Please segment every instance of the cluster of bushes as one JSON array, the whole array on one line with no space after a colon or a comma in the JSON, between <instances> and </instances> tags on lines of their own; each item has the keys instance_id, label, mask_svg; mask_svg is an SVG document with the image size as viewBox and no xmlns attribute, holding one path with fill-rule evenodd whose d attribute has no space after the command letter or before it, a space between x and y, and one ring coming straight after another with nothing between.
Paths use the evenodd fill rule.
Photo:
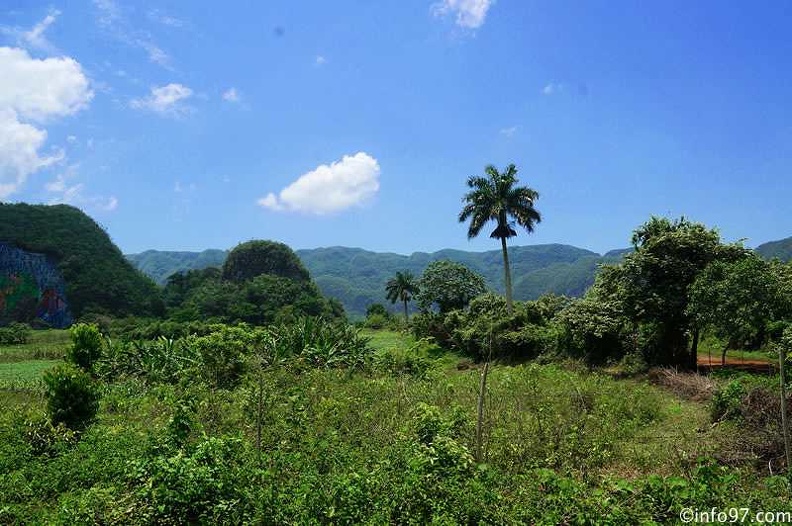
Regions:
<instances>
[{"instance_id":1,"label":"cluster of bushes","mask_svg":"<svg viewBox=\"0 0 792 526\"><path fill-rule=\"evenodd\" d=\"M23 323L13 322L5 327L0 327L0 345L18 345L27 343L31 332L31 327Z\"/></svg>"},{"instance_id":2,"label":"cluster of bushes","mask_svg":"<svg viewBox=\"0 0 792 526\"><path fill-rule=\"evenodd\" d=\"M466 310L452 310L444 314L427 312L414 316L411 326L417 338L431 337L442 346L461 352L476 360L496 359L517 361L535 358L540 355L557 353L560 329L555 320L556 316L570 300L560 296L548 295L534 301L516 302L510 314L503 297L490 294L484 294L473 299Z\"/></svg>"},{"instance_id":3,"label":"cluster of bushes","mask_svg":"<svg viewBox=\"0 0 792 526\"><path fill-rule=\"evenodd\" d=\"M174 337L164 336L161 331L171 324L157 324L151 327L151 334L157 334L156 338L148 340L106 340L102 357L97 364L97 373L108 381L124 377L138 377L149 383L177 383L181 380L194 377L201 378L211 385L222 388L234 388L247 370L255 366L269 366L288 363L293 367L362 368L371 361L372 351L368 346L368 339L362 336L358 329L338 321L319 318L304 317L290 324L273 325L266 328L243 324L232 326L221 324L198 324L174 325L180 331L198 328L195 333Z\"/></svg>"}]
</instances>

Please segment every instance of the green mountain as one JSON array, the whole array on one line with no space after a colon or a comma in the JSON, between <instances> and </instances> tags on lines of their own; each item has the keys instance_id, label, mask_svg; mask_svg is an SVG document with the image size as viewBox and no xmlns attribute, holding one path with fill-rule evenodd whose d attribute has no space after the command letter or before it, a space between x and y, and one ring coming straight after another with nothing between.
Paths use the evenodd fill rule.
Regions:
<instances>
[{"instance_id":1,"label":"green mountain","mask_svg":"<svg viewBox=\"0 0 792 526\"><path fill-rule=\"evenodd\" d=\"M159 284L164 285L170 275L179 272L210 267L222 267L229 251L216 249L208 249L201 252L188 252L148 250L138 254L126 255L127 259L139 270Z\"/></svg>"},{"instance_id":2,"label":"green mountain","mask_svg":"<svg viewBox=\"0 0 792 526\"><path fill-rule=\"evenodd\" d=\"M417 252L408 256L394 253L378 253L356 248L330 247L295 251L324 295L340 300L351 316L363 316L367 306L373 303L386 303L384 284L398 271L407 270L419 276L429 263L436 260L447 259L462 263L484 276L490 289L503 293L502 255L500 250L477 252L446 249L431 253ZM516 299L534 299L547 292L576 296L580 295L592 284L597 266L602 263L618 261L624 251L614 251L603 257L591 251L560 244L509 247ZM150 251L126 256L140 269L163 284L173 272L210 266L204 262L217 261L213 266L220 266L224 251L210 250L202 252L166 252Z\"/></svg>"},{"instance_id":3,"label":"green mountain","mask_svg":"<svg viewBox=\"0 0 792 526\"><path fill-rule=\"evenodd\" d=\"M5 268L0 268L0 278L20 282L29 281L27 299L38 301L39 306L32 306L34 311L58 309L64 302L75 319L88 312L118 315L152 315L162 312L162 304L155 283L135 268L112 242L109 236L95 221L78 209L67 205L0 204L0 242L6 249ZM45 282L64 284L50 287ZM0 301L5 302L5 298L0 293Z\"/></svg>"},{"instance_id":4,"label":"green mountain","mask_svg":"<svg viewBox=\"0 0 792 526\"><path fill-rule=\"evenodd\" d=\"M765 243L756 247L755 251L761 255L764 259L772 259L777 258L785 262L792 260L792 236L784 239Z\"/></svg>"}]
</instances>

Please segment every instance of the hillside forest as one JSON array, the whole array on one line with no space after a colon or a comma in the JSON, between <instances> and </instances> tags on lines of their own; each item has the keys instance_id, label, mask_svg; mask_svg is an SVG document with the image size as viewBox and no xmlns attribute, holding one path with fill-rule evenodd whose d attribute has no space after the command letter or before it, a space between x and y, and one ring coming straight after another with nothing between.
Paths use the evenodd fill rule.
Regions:
<instances>
[{"instance_id":1,"label":"hillside forest","mask_svg":"<svg viewBox=\"0 0 792 526\"><path fill-rule=\"evenodd\" d=\"M467 226L469 238L490 236L494 251L477 254L451 250L405 256L338 247L299 251L273 240L249 240L229 250L198 253L148 252L125 257L102 228L75 207L0 203L0 241L29 259L41 254L64 282L63 298L75 323L56 329L31 308L0 309L0 524L671 524L686 520L690 509L698 521L792 523L792 464L788 418L792 333L792 273L787 240L752 249L722 240L716 228L684 218L650 217L632 231L629 248L602 255L563 245L511 246L542 225L538 192L520 182L514 164L501 169L491 166L459 185L462 206L455 220ZM3 275L2 299L36 293L17 271Z\"/></svg>"}]
</instances>

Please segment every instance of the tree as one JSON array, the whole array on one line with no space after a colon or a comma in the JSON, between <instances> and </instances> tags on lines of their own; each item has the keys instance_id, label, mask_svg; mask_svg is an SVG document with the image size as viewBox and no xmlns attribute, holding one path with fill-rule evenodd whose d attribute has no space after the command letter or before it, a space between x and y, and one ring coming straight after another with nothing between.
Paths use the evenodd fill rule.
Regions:
<instances>
[{"instance_id":1,"label":"tree","mask_svg":"<svg viewBox=\"0 0 792 526\"><path fill-rule=\"evenodd\" d=\"M702 271L713 261L735 261L745 257L746 249L739 245L726 245L721 242L717 231L708 229L702 224L690 222L683 217L675 221L664 218L653 217L636 230L632 239L635 251L625 257L623 263L612 268L608 275L609 286L614 292L626 317L637 327L643 353L648 363L663 365L673 365L695 370L700 327L692 322L688 309L691 286Z\"/></svg>"},{"instance_id":2,"label":"tree","mask_svg":"<svg viewBox=\"0 0 792 526\"><path fill-rule=\"evenodd\" d=\"M725 340L721 360L724 364L727 349L739 346L759 347L766 341L766 329L769 322L780 320L788 315L782 288L782 264L766 262L753 252L734 262L715 261L705 268L692 285L688 313L701 329L712 329L717 337Z\"/></svg>"},{"instance_id":3,"label":"tree","mask_svg":"<svg viewBox=\"0 0 792 526\"><path fill-rule=\"evenodd\" d=\"M469 220L468 239L478 236L483 227L490 221L496 222L496 228L491 232L490 237L501 241L504 264L504 272L507 306L510 313L513 307L511 278L506 239L518 235L512 225L516 223L532 233L535 224L541 221L540 213L534 208L534 203L539 196L536 191L528 187L514 186L517 182L517 169L514 164L509 164L502 174L491 164L484 169L488 177L473 176L468 179L467 186L471 189L463 198L464 206L459 216L459 223Z\"/></svg>"},{"instance_id":4,"label":"tree","mask_svg":"<svg viewBox=\"0 0 792 526\"><path fill-rule=\"evenodd\" d=\"M441 314L447 313L452 310L465 308L472 299L487 291L484 278L464 265L447 260L440 260L429 263L418 282L418 292L416 298L421 309L427 312L433 305L437 305Z\"/></svg>"},{"instance_id":5,"label":"tree","mask_svg":"<svg viewBox=\"0 0 792 526\"><path fill-rule=\"evenodd\" d=\"M390 279L386 284L387 299L394 303L399 300L403 303L404 309L405 323L409 323L408 302L418 293L419 289L417 282L412 273L408 271L401 272L397 271L395 277Z\"/></svg>"}]
</instances>

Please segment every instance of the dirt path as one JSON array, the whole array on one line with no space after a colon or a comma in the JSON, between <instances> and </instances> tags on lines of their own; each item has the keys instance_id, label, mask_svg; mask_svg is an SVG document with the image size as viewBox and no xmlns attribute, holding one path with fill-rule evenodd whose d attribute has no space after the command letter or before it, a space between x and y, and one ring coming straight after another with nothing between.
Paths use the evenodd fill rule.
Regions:
<instances>
[{"instance_id":1,"label":"dirt path","mask_svg":"<svg viewBox=\"0 0 792 526\"><path fill-rule=\"evenodd\" d=\"M768 374L774 372L776 367L774 363L767 361L752 359L744 359L729 357L726 358L726 365L722 365L720 356L713 355L710 362L708 356L698 356L697 364L700 370L708 371L711 370L718 370L722 368L748 372Z\"/></svg>"}]
</instances>

